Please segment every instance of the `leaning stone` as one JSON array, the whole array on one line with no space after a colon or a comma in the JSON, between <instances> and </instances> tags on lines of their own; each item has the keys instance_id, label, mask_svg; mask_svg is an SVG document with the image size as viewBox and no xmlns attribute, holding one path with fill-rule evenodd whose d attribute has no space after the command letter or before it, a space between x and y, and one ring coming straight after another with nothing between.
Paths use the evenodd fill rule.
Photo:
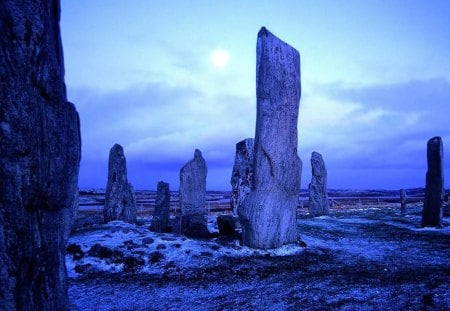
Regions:
<instances>
[{"instance_id":1,"label":"leaning stone","mask_svg":"<svg viewBox=\"0 0 450 311\"><path fill-rule=\"evenodd\" d=\"M250 192L253 180L253 158L254 138L248 138L236 144L236 152L232 175L230 183L232 187L231 204L232 210L234 215L237 215L237 211L238 207L244 199Z\"/></svg>"},{"instance_id":2,"label":"leaning stone","mask_svg":"<svg viewBox=\"0 0 450 311\"><path fill-rule=\"evenodd\" d=\"M60 1L0 1L0 188L0 310L64 310L68 308L67 286L65 261L66 247L73 217L78 201L78 174L81 151L79 120L75 106L67 100L64 78L64 65L59 23L60 19Z\"/></svg>"},{"instance_id":3,"label":"leaning stone","mask_svg":"<svg viewBox=\"0 0 450 311\"><path fill-rule=\"evenodd\" d=\"M122 146L116 144L111 148L109 156L108 178L105 196L105 201L103 213L105 222L119 220L131 223L136 223L137 217L137 211L133 186L128 182L127 175L126 160Z\"/></svg>"},{"instance_id":4,"label":"leaning stone","mask_svg":"<svg viewBox=\"0 0 450 311\"><path fill-rule=\"evenodd\" d=\"M329 203L327 191L327 171L321 153L313 152L311 156L311 161L312 175L311 182L309 185L309 212L313 217L327 215L329 214Z\"/></svg>"},{"instance_id":5,"label":"leaning stone","mask_svg":"<svg viewBox=\"0 0 450 311\"><path fill-rule=\"evenodd\" d=\"M401 189L400 192L400 197L401 211L401 215L405 215L406 213L406 206L407 200L406 193L405 189Z\"/></svg>"},{"instance_id":6,"label":"leaning stone","mask_svg":"<svg viewBox=\"0 0 450 311\"><path fill-rule=\"evenodd\" d=\"M203 237L210 236L207 227L206 207L205 203L206 197L206 184L207 168L206 163L202 155L200 150L196 149L194 154L194 158L185 165L182 168L180 172L180 185L179 192L181 211L181 223L180 230L182 234L192 237Z\"/></svg>"},{"instance_id":7,"label":"leaning stone","mask_svg":"<svg viewBox=\"0 0 450 311\"><path fill-rule=\"evenodd\" d=\"M243 241L244 245L254 248L266 249L279 247L285 244L296 243L297 237L296 211L300 189L301 162L297 154L297 133L298 111L301 91L300 80L300 55L297 51L276 37L263 27L258 33L257 46L257 66L256 70L257 96L257 113L254 152L254 166L253 185L250 193L238 208L238 212L243 231Z\"/></svg>"},{"instance_id":8,"label":"leaning stone","mask_svg":"<svg viewBox=\"0 0 450 311\"><path fill-rule=\"evenodd\" d=\"M236 226L236 222L235 218L231 215L220 215L218 216L217 217L217 223L219 231L219 235L233 235L235 234Z\"/></svg>"},{"instance_id":9,"label":"leaning stone","mask_svg":"<svg viewBox=\"0 0 450 311\"><path fill-rule=\"evenodd\" d=\"M443 146L441 137L434 137L429 140L427 144L427 159L428 169L426 175L425 199L422 214L422 220L421 225L424 227L442 227L442 223L443 211L442 206L445 192L444 187L443 160Z\"/></svg>"},{"instance_id":10,"label":"leaning stone","mask_svg":"<svg viewBox=\"0 0 450 311\"><path fill-rule=\"evenodd\" d=\"M157 191L155 205L155 209L151 225L151 230L155 232L160 232L162 233L167 231L168 221L169 221L170 199L170 193L169 184L164 182L160 181L157 186Z\"/></svg>"}]
</instances>

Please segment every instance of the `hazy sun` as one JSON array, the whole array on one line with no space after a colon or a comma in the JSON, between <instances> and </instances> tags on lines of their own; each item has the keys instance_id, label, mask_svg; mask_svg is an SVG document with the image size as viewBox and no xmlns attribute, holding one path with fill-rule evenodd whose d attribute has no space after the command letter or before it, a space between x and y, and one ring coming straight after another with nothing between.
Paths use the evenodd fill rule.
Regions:
<instances>
[{"instance_id":1,"label":"hazy sun","mask_svg":"<svg viewBox=\"0 0 450 311\"><path fill-rule=\"evenodd\" d=\"M221 69L225 67L229 61L229 55L228 51L221 49L217 49L213 51L211 55L211 60L214 67Z\"/></svg>"}]
</instances>

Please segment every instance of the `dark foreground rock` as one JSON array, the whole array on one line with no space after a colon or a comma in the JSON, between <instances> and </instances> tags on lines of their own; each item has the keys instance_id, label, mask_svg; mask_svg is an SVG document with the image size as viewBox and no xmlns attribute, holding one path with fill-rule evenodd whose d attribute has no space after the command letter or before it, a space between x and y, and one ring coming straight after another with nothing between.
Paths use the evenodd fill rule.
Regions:
<instances>
[{"instance_id":1,"label":"dark foreground rock","mask_svg":"<svg viewBox=\"0 0 450 311\"><path fill-rule=\"evenodd\" d=\"M59 24L60 14L60 1L0 1L0 102L1 106L0 121L0 310L63 310L68 308L65 257L66 244L78 198L77 180L80 157L80 140L78 115L74 106L67 101L64 79L64 66Z\"/></svg>"},{"instance_id":2,"label":"dark foreground rock","mask_svg":"<svg viewBox=\"0 0 450 311\"><path fill-rule=\"evenodd\" d=\"M217 222L219 233L219 235L234 235L236 232L236 219L231 215L220 215L218 216L217 217Z\"/></svg>"},{"instance_id":3,"label":"dark foreground rock","mask_svg":"<svg viewBox=\"0 0 450 311\"><path fill-rule=\"evenodd\" d=\"M179 192L181 211L181 226L180 230L182 234L193 237L208 237L209 233L207 228L206 207L206 186L207 166L200 150L196 149L194 154L194 158L182 167L180 171L180 185Z\"/></svg>"},{"instance_id":4,"label":"dark foreground rock","mask_svg":"<svg viewBox=\"0 0 450 311\"><path fill-rule=\"evenodd\" d=\"M442 139L439 137L434 137L427 142L427 161L428 167L426 175L426 182L424 206L422 213L422 221L421 223L423 227L442 227L442 218L443 214L442 207L445 193L444 186L443 155L443 148Z\"/></svg>"},{"instance_id":5,"label":"dark foreground rock","mask_svg":"<svg viewBox=\"0 0 450 311\"><path fill-rule=\"evenodd\" d=\"M263 27L258 33L257 44L257 75L256 79L257 87L257 111L254 152L254 166L253 185L250 193L239 207L238 212L242 227L243 243L249 247L262 249L275 248L297 241L296 220L296 210L300 188L301 162L297 154L297 129L299 102L301 94L300 77L300 56L298 51L276 37Z\"/></svg>"},{"instance_id":6,"label":"dark foreground rock","mask_svg":"<svg viewBox=\"0 0 450 311\"><path fill-rule=\"evenodd\" d=\"M132 186L128 181L127 175L126 160L122 146L116 144L110 149L108 171L108 178L105 196L105 201L103 215L104 213L104 221L107 222L116 220L120 220L131 223L135 223L137 219L137 209L135 199L134 190Z\"/></svg>"}]
</instances>

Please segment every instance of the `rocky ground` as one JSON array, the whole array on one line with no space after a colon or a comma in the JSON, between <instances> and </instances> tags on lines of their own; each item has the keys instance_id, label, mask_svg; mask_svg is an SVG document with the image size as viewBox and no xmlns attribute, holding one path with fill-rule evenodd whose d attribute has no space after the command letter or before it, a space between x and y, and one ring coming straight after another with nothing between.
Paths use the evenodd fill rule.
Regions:
<instances>
[{"instance_id":1,"label":"rocky ground","mask_svg":"<svg viewBox=\"0 0 450 311\"><path fill-rule=\"evenodd\" d=\"M136 226L118 222L88 227L73 233L69 243L67 261L69 276L69 293L72 310L230 310L234 309L271 310L303 309L314 310L334 309L343 310L450 310L450 209L445 207L444 229L419 229L421 205L409 206L407 216L400 216L398 203L333 210L330 216L314 219L302 214L298 221L299 232L306 245L291 245L275 251L256 251L240 246L236 237L222 238L218 237L208 240L194 240L170 234L159 234L148 231L149 219L145 218ZM214 230L213 217L209 229Z\"/></svg>"}]
</instances>

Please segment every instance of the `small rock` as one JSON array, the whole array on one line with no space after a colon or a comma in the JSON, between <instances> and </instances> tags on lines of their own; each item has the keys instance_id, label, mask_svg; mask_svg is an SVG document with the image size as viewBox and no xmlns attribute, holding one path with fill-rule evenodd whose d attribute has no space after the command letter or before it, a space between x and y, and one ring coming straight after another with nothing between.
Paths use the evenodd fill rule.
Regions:
<instances>
[{"instance_id":1,"label":"small rock","mask_svg":"<svg viewBox=\"0 0 450 311\"><path fill-rule=\"evenodd\" d=\"M85 273L92 269L92 264L85 264L81 265L79 264L77 265L76 265L74 269L76 273Z\"/></svg>"},{"instance_id":2,"label":"small rock","mask_svg":"<svg viewBox=\"0 0 450 311\"><path fill-rule=\"evenodd\" d=\"M75 244L69 244L66 250L67 254L72 255L72 256L74 260L78 260L84 257L84 255L85 255L80 246L81 245Z\"/></svg>"},{"instance_id":3,"label":"small rock","mask_svg":"<svg viewBox=\"0 0 450 311\"><path fill-rule=\"evenodd\" d=\"M165 257L161 252L157 251L150 253L150 257L149 259L151 264L153 264L159 262L165 258Z\"/></svg>"},{"instance_id":4,"label":"small rock","mask_svg":"<svg viewBox=\"0 0 450 311\"><path fill-rule=\"evenodd\" d=\"M123 261L124 263L124 270L129 271L129 270L133 270L144 265L145 263L145 261L143 259L132 256L126 256Z\"/></svg>"},{"instance_id":5,"label":"small rock","mask_svg":"<svg viewBox=\"0 0 450 311\"><path fill-rule=\"evenodd\" d=\"M92 257L96 257L102 259L110 258L113 256L113 252L112 249L109 248L101 245L102 244L96 243L90 249L89 248L88 255Z\"/></svg>"},{"instance_id":6,"label":"small rock","mask_svg":"<svg viewBox=\"0 0 450 311\"><path fill-rule=\"evenodd\" d=\"M166 245L162 244L158 244L156 247L157 251L158 250L166 249L167 248Z\"/></svg>"},{"instance_id":7,"label":"small rock","mask_svg":"<svg viewBox=\"0 0 450 311\"><path fill-rule=\"evenodd\" d=\"M234 217L231 215L219 215L217 218L217 223L219 231L219 235L231 235L235 234L236 225L236 221Z\"/></svg>"},{"instance_id":8,"label":"small rock","mask_svg":"<svg viewBox=\"0 0 450 311\"><path fill-rule=\"evenodd\" d=\"M150 237L146 237L142 239L142 244L144 245L148 245L154 243L154 239Z\"/></svg>"}]
</instances>

